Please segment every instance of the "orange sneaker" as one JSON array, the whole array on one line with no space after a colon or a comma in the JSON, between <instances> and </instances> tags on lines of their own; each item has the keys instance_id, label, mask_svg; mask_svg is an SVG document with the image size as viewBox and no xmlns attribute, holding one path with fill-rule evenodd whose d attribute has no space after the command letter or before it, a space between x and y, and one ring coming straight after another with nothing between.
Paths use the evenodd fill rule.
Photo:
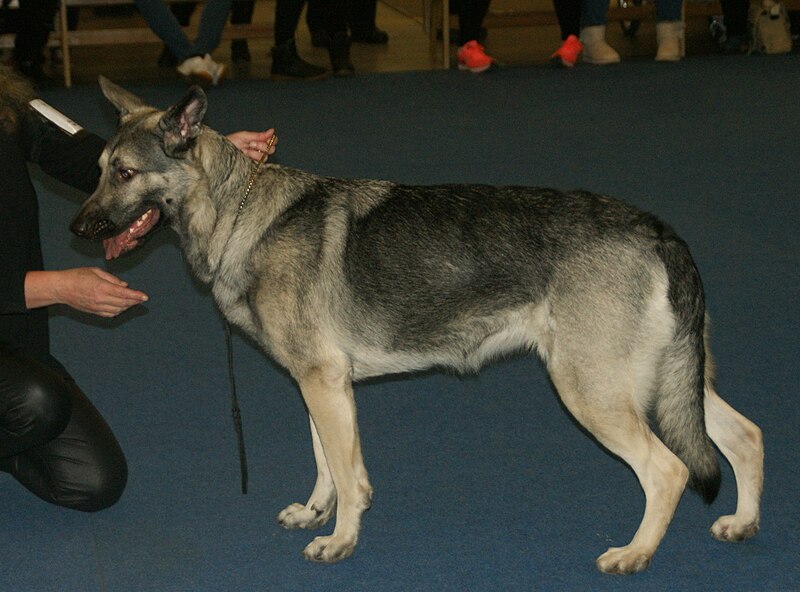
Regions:
<instances>
[{"instance_id":1,"label":"orange sneaker","mask_svg":"<svg viewBox=\"0 0 800 592\"><path fill-rule=\"evenodd\" d=\"M474 73L480 73L489 69L494 62L494 59L487 55L483 46L473 39L458 49L457 53L459 69L465 70L469 70Z\"/></svg>"},{"instance_id":2,"label":"orange sneaker","mask_svg":"<svg viewBox=\"0 0 800 592\"><path fill-rule=\"evenodd\" d=\"M583 45L577 36L573 35L569 35L559 48L551 55L551 62L555 64L570 68L575 66L583 50Z\"/></svg>"}]
</instances>

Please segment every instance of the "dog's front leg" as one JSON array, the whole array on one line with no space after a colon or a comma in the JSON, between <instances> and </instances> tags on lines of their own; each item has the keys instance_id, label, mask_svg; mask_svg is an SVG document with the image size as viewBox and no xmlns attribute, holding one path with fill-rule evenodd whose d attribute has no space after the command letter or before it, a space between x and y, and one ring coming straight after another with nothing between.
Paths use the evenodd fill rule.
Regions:
<instances>
[{"instance_id":1,"label":"dog's front leg","mask_svg":"<svg viewBox=\"0 0 800 592\"><path fill-rule=\"evenodd\" d=\"M314 455L317 467L317 478L314 488L308 501L305 505L298 503L291 504L278 515L278 522L287 529L313 529L324 525L330 518L336 505L336 491L325 455L314 420L309 416Z\"/></svg>"},{"instance_id":2,"label":"dog's front leg","mask_svg":"<svg viewBox=\"0 0 800 592\"><path fill-rule=\"evenodd\" d=\"M304 550L305 557L313 561L334 562L345 558L352 554L358 538L362 514L370 506L372 491L363 462L360 445L350 370L341 364L332 364L327 366L314 368L297 378L311 418L318 434L322 455L327 464L336 494L336 523L332 535L315 538Z\"/></svg>"}]
</instances>

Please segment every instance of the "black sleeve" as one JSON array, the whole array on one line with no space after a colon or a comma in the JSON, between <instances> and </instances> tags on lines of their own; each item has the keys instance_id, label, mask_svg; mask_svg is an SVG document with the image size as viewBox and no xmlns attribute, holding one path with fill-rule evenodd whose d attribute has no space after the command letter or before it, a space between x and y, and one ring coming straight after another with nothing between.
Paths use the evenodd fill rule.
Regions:
<instances>
[{"instance_id":1,"label":"black sleeve","mask_svg":"<svg viewBox=\"0 0 800 592\"><path fill-rule=\"evenodd\" d=\"M85 130L80 131L74 135L70 135L31 110L23 120L23 136L28 160L37 164L49 175L71 186L88 193L93 192L99 180L100 172L98 161L105 144L105 140Z\"/></svg>"}]
</instances>

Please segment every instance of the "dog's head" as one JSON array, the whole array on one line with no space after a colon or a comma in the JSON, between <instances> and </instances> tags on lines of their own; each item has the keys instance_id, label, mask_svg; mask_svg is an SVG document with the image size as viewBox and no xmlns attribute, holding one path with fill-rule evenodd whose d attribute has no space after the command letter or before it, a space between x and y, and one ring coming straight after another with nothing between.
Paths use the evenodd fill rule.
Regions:
<instances>
[{"instance_id":1,"label":"dog's head","mask_svg":"<svg viewBox=\"0 0 800 592\"><path fill-rule=\"evenodd\" d=\"M71 230L79 236L92 240L103 240L108 260L140 245L152 231L178 216L183 200L202 178L201 170L191 157L191 151L203 127L202 122L207 106L207 97L199 87L191 87L182 100L164 113L148 106L140 99L101 76L100 85L104 94L118 109L120 117L118 130L106 145L99 162L102 171L98 187L84 204L71 225Z\"/></svg>"}]
</instances>

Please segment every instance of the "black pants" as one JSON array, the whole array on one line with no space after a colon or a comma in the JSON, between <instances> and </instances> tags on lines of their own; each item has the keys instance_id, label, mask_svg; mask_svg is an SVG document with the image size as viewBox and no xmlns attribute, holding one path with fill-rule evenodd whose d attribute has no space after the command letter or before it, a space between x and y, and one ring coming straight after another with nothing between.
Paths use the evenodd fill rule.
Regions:
<instances>
[{"instance_id":1,"label":"black pants","mask_svg":"<svg viewBox=\"0 0 800 592\"><path fill-rule=\"evenodd\" d=\"M346 13L347 19L347 23L351 32L357 34L368 34L373 31L376 25L377 0L350 0L346 2L348 9ZM325 18L321 11L321 5L320 0L309 0L307 4L306 20L309 30L313 32L321 31L325 31Z\"/></svg>"},{"instance_id":2,"label":"black pants","mask_svg":"<svg viewBox=\"0 0 800 592\"><path fill-rule=\"evenodd\" d=\"M451 0L449 6L450 14L458 14L459 28L457 38L458 45L461 46L468 42L479 38L483 21L488 11L491 0Z\"/></svg>"},{"instance_id":3,"label":"black pants","mask_svg":"<svg viewBox=\"0 0 800 592\"><path fill-rule=\"evenodd\" d=\"M741 36L746 34L749 28L748 21L748 16L750 3L749 0L722 0L721 5L724 17L724 23L726 27L728 36Z\"/></svg>"},{"instance_id":4,"label":"black pants","mask_svg":"<svg viewBox=\"0 0 800 592\"><path fill-rule=\"evenodd\" d=\"M58 8L58 0L19 0L19 17L18 28L15 40L15 56L17 60L24 62L43 63L44 59L43 50L48 40L49 35L54 26L54 18Z\"/></svg>"},{"instance_id":5,"label":"black pants","mask_svg":"<svg viewBox=\"0 0 800 592\"><path fill-rule=\"evenodd\" d=\"M113 505L121 496L127 480L127 465L117 440L100 414L71 378L60 373L19 351L0 345L0 470L9 473L38 497L53 504L83 511L97 511Z\"/></svg>"},{"instance_id":6,"label":"black pants","mask_svg":"<svg viewBox=\"0 0 800 592\"><path fill-rule=\"evenodd\" d=\"M580 36L581 0L554 0L553 3L560 29L562 42L570 35Z\"/></svg>"},{"instance_id":7,"label":"black pants","mask_svg":"<svg viewBox=\"0 0 800 592\"><path fill-rule=\"evenodd\" d=\"M279 46L293 39L305 4L307 0L277 0L275 15L275 45ZM347 31L347 5L340 0L318 0L315 13L320 22L321 28L331 36L335 34Z\"/></svg>"}]
</instances>

